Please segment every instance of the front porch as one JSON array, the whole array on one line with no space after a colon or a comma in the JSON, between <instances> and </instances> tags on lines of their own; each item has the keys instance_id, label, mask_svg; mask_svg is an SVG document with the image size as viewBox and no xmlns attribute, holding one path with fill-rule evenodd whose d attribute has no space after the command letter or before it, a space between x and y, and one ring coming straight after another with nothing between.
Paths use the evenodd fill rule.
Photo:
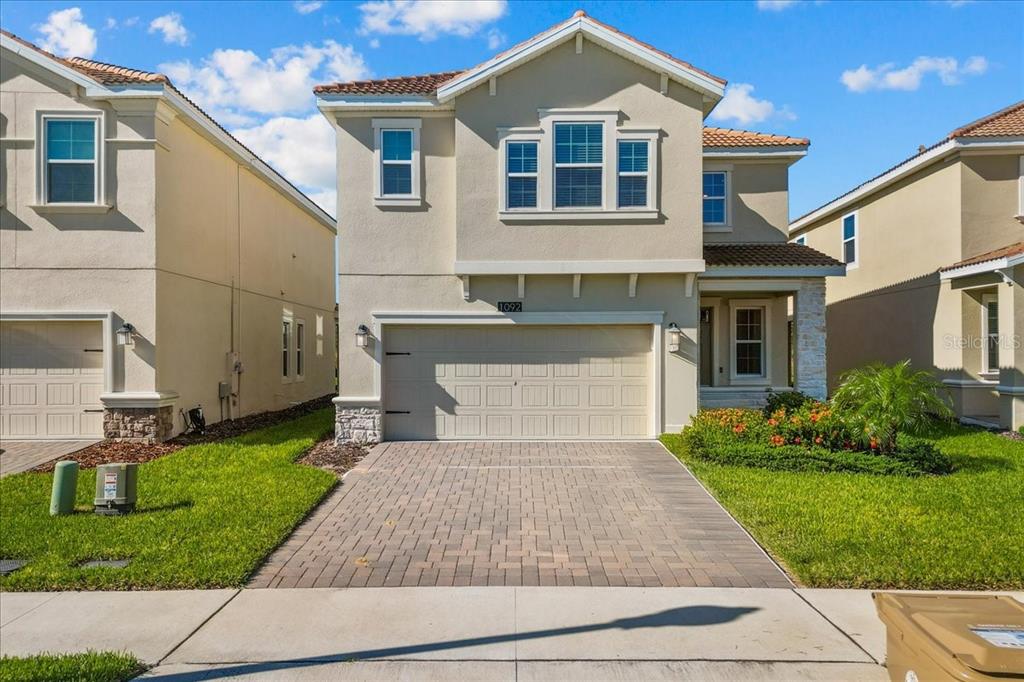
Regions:
<instances>
[{"instance_id":1,"label":"front porch","mask_svg":"<svg viewBox=\"0 0 1024 682\"><path fill-rule=\"evenodd\" d=\"M758 408L764 405L769 393L797 390L821 400L826 398L825 327L825 276L845 273L843 265L805 246L792 244L716 245L705 245L706 272L697 279L700 293L699 364L700 406L706 408L733 407Z\"/></svg>"}]
</instances>

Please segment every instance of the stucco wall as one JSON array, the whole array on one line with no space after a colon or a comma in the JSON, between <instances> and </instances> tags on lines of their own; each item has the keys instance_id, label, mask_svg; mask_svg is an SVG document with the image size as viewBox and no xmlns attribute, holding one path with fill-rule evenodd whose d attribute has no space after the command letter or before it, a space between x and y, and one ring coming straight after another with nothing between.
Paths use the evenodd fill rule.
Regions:
<instances>
[{"instance_id":1,"label":"stucco wall","mask_svg":"<svg viewBox=\"0 0 1024 682\"><path fill-rule=\"evenodd\" d=\"M1020 175L1020 154L966 156L961 157L962 206L962 255L966 258L1021 241L1024 237L1024 229L1015 218L1019 210L1018 184Z\"/></svg>"},{"instance_id":2,"label":"stucco wall","mask_svg":"<svg viewBox=\"0 0 1024 682\"><path fill-rule=\"evenodd\" d=\"M728 231L722 231L722 227L705 228L704 241L708 243L749 242L783 242L787 240L788 220L788 183L789 165L781 162L769 163L749 161L722 163L716 160L704 160L703 169L708 171L721 170L728 171L732 186L730 192L730 204L727 211Z\"/></svg>"},{"instance_id":3,"label":"stucco wall","mask_svg":"<svg viewBox=\"0 0 1024 682\"><path fill-rule=\"evenodd\" d=\"M714 351L712 370L714 387L726 387L733 386L754 389L770 386L778 388L788 386L788 349L789 295L761 292L737 293L723 293L711 292L701 297L701 306L713 308L712 318ZM734 334L730 302L742 302L757 301L749 305L760 305L766 300L767 348L768 377L761 381L742 380L734 383L731 378L732 354Z\"/></svg>"}]
</instances>

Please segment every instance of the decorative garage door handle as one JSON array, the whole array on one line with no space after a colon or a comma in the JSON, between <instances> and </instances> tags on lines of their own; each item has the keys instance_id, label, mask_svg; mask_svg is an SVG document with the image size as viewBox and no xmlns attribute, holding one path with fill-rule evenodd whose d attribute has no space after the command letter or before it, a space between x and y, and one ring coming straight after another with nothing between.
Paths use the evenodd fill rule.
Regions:
<instances>
[{"instance_id":1,"label":"decorative garage door handle","mask_svg":"<svg viewBox=\"0 0 1024 682\"><path fill-rule=\"evenodd\" d=\"M385 414L408 414L412 413L410 411L394 410L387 410L386 409Z\"/></svg>"},{"instance_id":2,"label":"decorative garage door handle","mask_svg":"<svg viewBox=\"0 0 1024 682\"><path fill-rule=\"evenodd\" d=\"M98 413L103 412L102 408L98 409L83 409L83 412L90 413Z\"/></svg>"}]
</instances>

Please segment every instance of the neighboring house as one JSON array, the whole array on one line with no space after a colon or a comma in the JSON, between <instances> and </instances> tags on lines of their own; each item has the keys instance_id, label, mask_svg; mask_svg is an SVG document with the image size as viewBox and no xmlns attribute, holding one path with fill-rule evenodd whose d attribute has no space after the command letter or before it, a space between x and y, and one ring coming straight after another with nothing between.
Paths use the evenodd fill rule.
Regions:
<instances>
[{"instance_id":1,"label":"neighboring house","mask_svg":"<svg viewBox=\"0 0 1024 682\"><path fill-rule=\"evenodd\" d=\"M761 403L769 386L824 395L824 276L843 272L841 263L807 248L787 244L788 167L806 153L807 140L702 127L704 119L723 95L724 81L580 13L469 71L317 86L318 106L338 130L340 289L340 396L336 399L338 440L435 439L648 438L686 425L700 405ZM795 302L795 334L788 334L788 307Z\"/></svg>"},{"instance_id":2,"label":"neighboring house","mask_svg":"<svg viewBox=\"0 0 1024 682\"><path fill-rule=\"evenodd\" d=\"M5 439L74 439L100 437L163 439L183 430L180 412L201 405L209 422L288 406L334 392L334 221L173 87L165 76L74 58L58 58L6 32L2 34L2 86L0 94L0 141L3 157L3 186L0 190L0 425Z\"/></svg>"},{"instance_id":3,"label":"neighboring house","mask_svg":"<svg viewBox=\"0 0 1024 682\"><path fill-rule=\"evenodd\" d=\"M894 362L909 358L915 367L933 370L950 389L959 416L1015 429L1024 424L1024 350L1020 344L1024 327L1024 226L1024 101L952 131L945 139L791 223L790 237L846 262L847 277L828 282L828 370L832 387L844 370L875 361Z\"/></svg>"}]
</instances>

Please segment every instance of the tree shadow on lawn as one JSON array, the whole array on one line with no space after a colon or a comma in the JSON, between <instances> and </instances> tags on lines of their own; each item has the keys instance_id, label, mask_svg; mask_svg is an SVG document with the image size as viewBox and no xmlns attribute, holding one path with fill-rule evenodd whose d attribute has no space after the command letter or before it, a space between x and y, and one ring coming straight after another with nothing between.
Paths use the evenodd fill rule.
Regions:
<instances>
[{"instance_id":1,"label":"tree shadow on lawn","mask_svg":"<svg viewBox=\"0 0 1024 682\"><path fill-rule=\"evenodd\" d=\"M1014 469L1013 464L1003 457L987 455L959 454L948 455L952 461L953 467L952 474L979 474L994 471L1005 471Z\"/></svg>"}]
</instances>

